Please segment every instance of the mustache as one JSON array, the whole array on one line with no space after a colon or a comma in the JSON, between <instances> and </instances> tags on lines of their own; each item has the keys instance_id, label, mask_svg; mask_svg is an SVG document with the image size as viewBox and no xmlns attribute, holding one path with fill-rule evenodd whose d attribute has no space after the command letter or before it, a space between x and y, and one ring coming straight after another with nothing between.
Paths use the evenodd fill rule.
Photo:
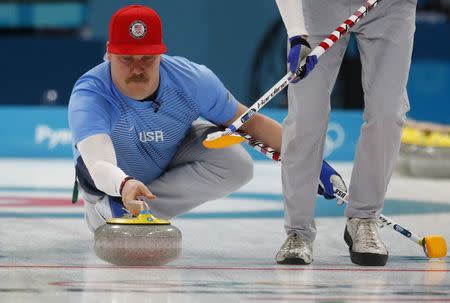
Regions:
<instances>
[{"instance_id":1,"label":"mustache","mask_svg":"<svg viewBox=\"0 0 450 303\"><path fill-rule=\"evenodd\" d=\"M139 82L137 83L144 82L148 82L149 80L150 79L143 74L135 74L130 77L131 78L126 79L126 84L128 84L132 82Z\"/></svg>"}]
</instances>

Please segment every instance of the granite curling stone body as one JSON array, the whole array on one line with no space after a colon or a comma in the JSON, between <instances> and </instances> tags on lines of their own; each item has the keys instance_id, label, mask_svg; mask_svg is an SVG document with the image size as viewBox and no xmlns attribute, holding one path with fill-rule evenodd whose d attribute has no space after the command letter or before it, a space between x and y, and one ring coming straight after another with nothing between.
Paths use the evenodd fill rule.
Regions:
<instances>
[{"instance_id":1,"label":"granite curling stone body","mask_svg":"<svg viewBox=\"0 0 450 303\"><path fill-rule=\"evenodd\" d=\"M170 225L169 221L156 218L152 215L150 211L142 211L137 217L129 218L115 218L110 220L104 225L99 227L95 232L95 240L94 249L97 256L104 261L117 265L126 266L150 266L163 265L174 260L180 255L182 247L182 238L180 230L174 226Z\"/></svg>"}]
</instances>

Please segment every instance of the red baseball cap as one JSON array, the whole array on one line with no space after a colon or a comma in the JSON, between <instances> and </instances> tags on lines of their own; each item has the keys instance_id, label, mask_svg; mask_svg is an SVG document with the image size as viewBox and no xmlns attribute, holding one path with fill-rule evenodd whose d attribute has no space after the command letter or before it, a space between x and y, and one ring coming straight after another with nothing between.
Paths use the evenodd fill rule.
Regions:
<instances>
[{"instance_id":1,"label":"red baseball cap","mask_svg":"<svg viewBox=\"0 0 450 303\"><path fill-rule=\"evenodd\" d=\"M155 11L145 6L139 5L131 5L122 8L115 13L110 20L109 31L109 45L108 49L110 53L124 55L156 55L166 53L166 47L163 42L162 37L162 26L160 18Z\"/></svg>"}]
</instances>

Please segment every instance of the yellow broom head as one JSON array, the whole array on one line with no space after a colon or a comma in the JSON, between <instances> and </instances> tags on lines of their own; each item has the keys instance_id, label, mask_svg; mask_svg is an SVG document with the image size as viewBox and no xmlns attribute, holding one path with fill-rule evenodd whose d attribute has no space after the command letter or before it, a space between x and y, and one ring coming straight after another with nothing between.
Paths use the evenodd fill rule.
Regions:
<instances>
[{"instance_id":1,"label":"yellow broom head","mask_svg":"<svg viewBox=\"0 0 450 303\"><path fill-rule=\"evenodd\" d=\"M212 149L216 149L225 148L242 142L245 140L242 136L234 134L229 134L231 135L225 135L217 137L209 138L208 138L203 141L203 145L207 148Z\"/></svg>"},{"instance_id":2,"label":"yellow broom head","mask_svg":"<svg viewBox=\"0 0 450 303\"><path fill-rule=\"evenodd\" d=\"M426 254L429 258L442 258L446 256L447 254L447 245L445 240L443 236L439 235L431 235L423 238L422 243L422 245Z\"/></svg>"}]
</instances>

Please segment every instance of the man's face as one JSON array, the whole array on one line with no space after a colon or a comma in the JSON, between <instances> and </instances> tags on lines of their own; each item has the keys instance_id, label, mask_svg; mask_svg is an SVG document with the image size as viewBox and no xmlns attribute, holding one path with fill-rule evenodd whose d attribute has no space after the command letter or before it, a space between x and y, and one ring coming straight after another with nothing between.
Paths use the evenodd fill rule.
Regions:
<instances>
[{"instance_id":1,"label":"man's face","mask_svg":"<svg viewBox=\"0 0 450 303\"><path fill-rule=\"evenodd\" d=\"M159 84L159 70L161 55L117 55L108 53L108 59L111 63L111 75L114 83L123 94L133 99L141 100L149 96L155 92Z\"/></svg>"}]
</instances>

